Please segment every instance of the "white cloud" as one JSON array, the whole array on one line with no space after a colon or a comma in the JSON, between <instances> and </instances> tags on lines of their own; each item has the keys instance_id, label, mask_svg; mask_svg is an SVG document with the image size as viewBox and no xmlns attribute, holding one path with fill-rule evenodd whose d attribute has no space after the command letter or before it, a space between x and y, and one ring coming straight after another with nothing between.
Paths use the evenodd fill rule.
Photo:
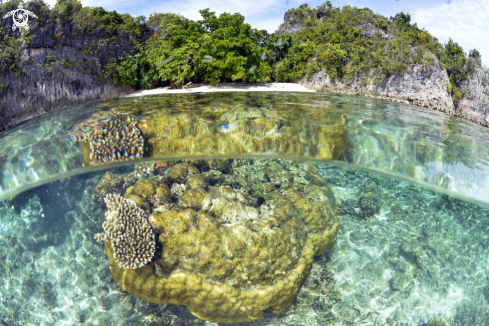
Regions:
<instances>
[{"instance_id":1,"label":"white cloud","mask_svg":"<svg viewBox=\"0 0 489 326\"><path fill-rule=\"evenodd\" d=\"M489 11L489 0L453 0L446 3L442 3L433 7L415 11L412 17L412 21L417 23L419 27L424 27L434 36L438 38L440 42L444 44L448 42L449 37L463 47L466 52L475 48L481 53L483 65L489 66Z\"/></svg>"}]
</instances>

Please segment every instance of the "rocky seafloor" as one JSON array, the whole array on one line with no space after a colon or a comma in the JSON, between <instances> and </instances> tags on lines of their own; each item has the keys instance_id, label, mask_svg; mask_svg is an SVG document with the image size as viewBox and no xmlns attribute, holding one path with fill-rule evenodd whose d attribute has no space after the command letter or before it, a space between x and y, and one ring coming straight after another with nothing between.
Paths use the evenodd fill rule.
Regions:
<instances>
[{"instance_id":1,"label":"rocky seafloor","mask_svg":"<svg viewBox=\"0 0 489 326\"><path fill-rule=\"evenodd\" d=\"M336 244L331 251L316 258L309 275L292 305L279 314L266 312L263 318L249 325L430 325L489 325L489 209L433 192L408 183L342 167L320 164L320 171L333 191L338 203L340 228ZM92 194L104 172L83 175L51 183L26 192L9 201L0 202L0 325L207 325L214 324L197 319L182 306L150 304L122 290L112 277L104 247L93 238L101 230L104 217L99 205L93 201ZM117 173L129 173L133 166L118 168Z\"/></svg>"}]
</instances>

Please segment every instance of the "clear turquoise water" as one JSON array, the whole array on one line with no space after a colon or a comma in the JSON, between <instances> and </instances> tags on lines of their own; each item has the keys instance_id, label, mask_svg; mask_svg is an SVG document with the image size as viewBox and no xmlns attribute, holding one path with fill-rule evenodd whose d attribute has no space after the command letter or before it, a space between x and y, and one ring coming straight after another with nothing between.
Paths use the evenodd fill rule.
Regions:
<instances>
[{"instance_id":1,"label":"clear turquoise water","mask_svg":"<svg viewBox=\"0 0 489 326\"><path fill-rule=\"evenodd\" d=\"M0 187L0 242L1 279L0 286L0 321L8 325L151 325L158 321L165 325L200 325L213 323L198 320L181 306L150 304L121 290L110 273L104 247L94 240L94 234L102 231L103 213L92 197L95 186L108 168L114 173L128 173L134 169L134 162L121 166L103 166L83 168L83 151L72 136L77 126L98 112L114 109L139 115L141 119L149 119L162 111L175 115L184 112L190 115L214 108L241 108L241 112L263 112L283 126L293 126L297 133L287 136L293 139L318 132L329 116L346 116L348 144L337 161L321 161L313 148L300 153L306 161L318 160L322 176L332 189L338 203L340 230L333 251L316 258L310 274L292 305L279 315L266 312L263 319L251 324L258 325L424 325L439 317L451 325L489 325L489 228L487 155L488 130L470 122L418 107L372 99L330 94L237 93L229 94L206 94L122 99L76 107L46 116L42 121L33 121L0 135L0 163L2 170ZM360 201L367 191L376 191L378 212L367 215ZM220 127L245 120L252 125L258 117L240 114L234 121L224 120L216 113L212 120ZM260 158L298 157L298 151L269 152L264 148ZM329 112L328 116L318 116L317 111Z\"/></svg>"},{"instance_id":2,"label":"clear turquoise water","mask_svg":"<svg viewBox=\"0 0 489 326\"><path fill-rule=\"evenodd\" d=\"M230 92L224 93L190 94L172 94L120 99L73 107L62 111L57 111L0 134L0 163L2 167L0 178L0 199L4 199L37 184L88 171L83 166L83 150L71 135L78 136L96 127L95 122L100 121L114 110L118 112L130 113L142 120L150 121L162 115L177 117L185 113L187 120L196 119L204 114L210 126L216 128L216 133L224 134L238 124L252 124L263 117L279 126L292 126L294 131L291 135L277 135L299 142L314 136L334 117L346 116L348 120L346 127L349 144L344 149L341 158L331 163L347 165L401 179L471 201L489 205L489 130L471 122L436 111L405 104L361 97L323 93ZM263 154L286 158L303 158L311 160L321 160L317 148L299 152L292 150L278 151L274 148L258 151L249 150L246 155ZM225 153L176 151L162 157L220 155ZM187 128L180 130L182 138L196 132L197 120ZM240 111L225 115L223 110ZM272 129L257 131L265 135ZM256 130L246 130L250 135Z\"/></svg>"}]
</instances>

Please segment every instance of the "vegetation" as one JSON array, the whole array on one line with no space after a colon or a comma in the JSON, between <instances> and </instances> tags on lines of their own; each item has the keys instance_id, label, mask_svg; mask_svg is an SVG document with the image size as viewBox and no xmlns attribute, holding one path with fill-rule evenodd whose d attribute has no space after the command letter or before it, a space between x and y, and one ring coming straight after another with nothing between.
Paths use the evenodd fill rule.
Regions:
<instances>
[{"instance_id":1,"label":"vegetation","mask_svg":"<svg viewBox=\"0 0 489 326\"><path fill-rule=\"evenodd\" d=\"M252 28L239 13L223 13L218 17L208 9L199 10L203 20L191 21L178 14L153 14L147 20L145 16L134 17L113 11L109 12L99 7L83 7L79 0L59 0L51 11L42 0L33 0L28 3L28 8L40 17L32 22L31 31L52 21L57 25L54 37L59 44L66 36L66 26L71 26L73 37L96 36L97 42L83 45L84 53L97 56L101 49L114 46L117 37L123 35L129 39L133 52L109 59L103 67L104 75L117 84L145 88L167 85L182 87L191 82L198 82L214 84L227 81L265 82L269 81L290 82L324 69L332 79L341 78L348 80L360 75L365 82L379 82L387 76L409 72L416 64L430 69L437 60L447 71L451 83L446 87L457 103L466 92L461 86L481 61L479 52L472 49L467 55L460 46L450 39L444 46L427 31L411 23L411 16L402 12L388 18L373 13L370 9L347 6L336 8L328 1L316 8L311 8L306 4L287 12L285 21L280 31L272 34ZM32 39L32 35L25 33L20 37L0 26L0 74L21 74L20 54ZM0 5L0 16L16 8L20 0L14 0ZM68 67L76 63L64 61L63 66ZM60 63L55 60L50 64ZM96 68L88 67L90 71Z\"/></svg>"},{"instance_id":2,"label":"vegetation","mask_svg":"<svg viewBox=\"0 0 489 326\"><path fill-rule=\"evenodd\" d=\"M23 50L31 45L34 34L43 29L49 28L50 24L54 24L54 39L57 47L62 43L65 37L79 36L94 36L98 42L94 42L86 37L82 38L81 45L85 53L96 55L102 47L113 46L116 42L116 36L122 36L128 38L132 46L136 46L140 41L140 29L144 24L127 14L121 15L115 12L108 12L99 7L91 8L82 6L79 0L59 0L52 10L43 0L32 0L26 3L26 8L36 14L38 18L29 20L30 31L21 30L13 31L11 27L11 21L3 20L0 26L0 78L4 78L8 75L20 76L23 70L20 58ZM22 1L18 0L12 0L0 5L0 18L11 10L15 10ZM45 65L52 66L60 62L51 55L45 59ZM72 63L78 66L92 65L92 63ZM62 62L67 66L68 62ZM24 64L31 64L31 61ZM81 67L86 71L86 67Z\"/></svg>"},{"instance_id":3,"label":"vegetation","mask_svg":"<svg viewBox=\"0 0 489 326\"><path fill-rule=\"evenodd\" d=\"M328 0L324 6L328 8L326 15L327 19L319 20L312 20L317 14L317 10L304 5L299 8L300 14L295 16L289 15L289 20L293 22L299 17L308 17L296 24L306 26L294 35L292 45L286 57L276 67L276 79L282 81L292 81L305 75L308 76L320 69L325 69L332 78L341 77L350 79L357 75L367 75L373 68L378 72L377 81L386 76L408 72L416 64L433 65L433 55L439 56L443 51L443 46L432 36L427 32L410 23L410 15L402 13L388 19L382 16L374 14L370 9L360 9L353 7L345 6L341 9L332 7ZM365 37L363 27L369 26L377 32L371 37Z\"/></svg>"},{"instance_id":4,"label":"vegetation","mask_svg":"<svg viewBox=\"0 0 489 326\"><path fill-rule=\"evenodd\" d=\"M22 35L19 37L13 37L8 34L4 26L0 25L0 74L3 75L10 73L15 76L20 75L21 71L20 62L20 58L22 50L27 42L31 40L31 36L26 35ZM0 17L2 17L8 12L17 8L18 6L18 1L14 1L8 2L0 7Z\"/></svg>"},{"instance_id":5,"label":"vegetation","mask_svg":"<svg viewBox=\"0 0 489 326\"><path fill-rule=\"evenodd\" d=\"M192 80L214 84L226 81L241 81L264 82L270 80L271 68L262 58L264 51L259 46L264 37L264 33L252 28L249 24L244 24L244 17L239 14L232 14L224 13L218 17L207 9L199 10L204 19L197 22L190 21L178 14L167 14L150 17L149 24L157 20L159 29L159 33L149 38L141 48L141 52L133 56L126 56L116 68L115 81L120 84L137 85L144 88L150 88L161 82L168 82L175 87L180 87Z\"/></svg>"},{"instance_id":6,"label":"vegetation","mask_svg":"<svg viewBox=\"0 0 489 326\"><path fill-rule=\"evenodd\" d=\"M453 95L454 102L456 103L465 95L466 89L460 89L460 84L472 74L474 70L476 61L480 64L480 53L476 50L470 50L468 59L461 46L449 39L449 42L445 46L445 50L443 58L443 61L449 77L450 83L447 90Z\"/></svg>"}]
</instances>

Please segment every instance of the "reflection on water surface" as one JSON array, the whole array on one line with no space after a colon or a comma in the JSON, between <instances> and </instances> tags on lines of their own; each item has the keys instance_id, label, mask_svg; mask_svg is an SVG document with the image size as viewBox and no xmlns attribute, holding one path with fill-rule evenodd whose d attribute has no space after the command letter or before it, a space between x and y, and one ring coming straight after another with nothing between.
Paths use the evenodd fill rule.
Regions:
<instances>
[{"instance_id":1,"label":"reflection on water surface","mask_svg":"<svg viewBox=\"0 0 489 326\"><path fill-rule=\"evenodd\" d=\"M488 130L471 122L438 112L408 105L368 98L322 93L291 93L237 92L233 93L181 94L162 95L120 99L75 107L49 115L38 122L33 121L3 134L0 140L0 162L2 169L0 180L0 198L7 198L30 185L65 175L80 173L90 166L136 158L143 153L144 157L193 157L215 155L261 155L319 160L334 160L338 164L353 164L361 168L416 182L463 198L487 204L489 200L487 163L489 139ZM110 142L118 137L120 142ZM99 146L104 142L110 146Z\"/></svg>"}]
</instances>

